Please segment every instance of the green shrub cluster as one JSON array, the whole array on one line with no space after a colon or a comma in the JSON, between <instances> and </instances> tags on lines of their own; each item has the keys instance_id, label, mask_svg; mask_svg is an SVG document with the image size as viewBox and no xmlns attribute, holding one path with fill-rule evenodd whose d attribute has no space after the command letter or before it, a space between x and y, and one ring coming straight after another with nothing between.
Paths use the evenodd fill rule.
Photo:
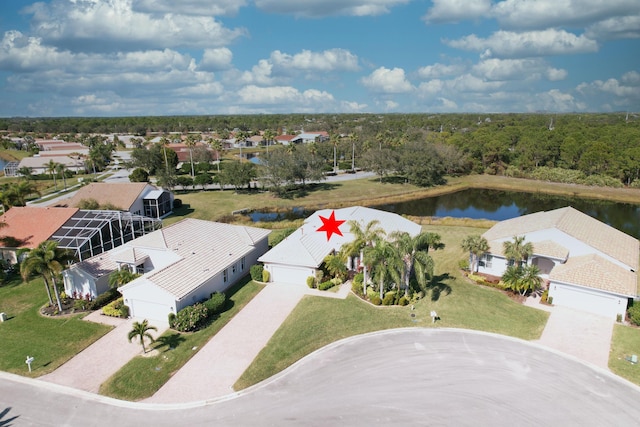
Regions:
<instances>
[{"instance_id":1,"label":"green shrub cluster","mask_svg":"<svg viewBox=\"0 0 640 427\"><path fill-rule=\"evenodd\" d=\"M203 303L197 303L193 305L186 307L178 312L173 320L173 324L169 325L176 330L182 332L187 332L197 330L208 318L208 309Z\"/></svg>"},{"instance_id":2,"label":"green shrub cluster","mask_svg":"<svg viewBox=\"0 0 640 427\"><path fill-rule=\"evenodd\" d=\"M355 280L353 282L352 280L352 285L351 289L353 293L362 298L363 297L364 297L362 282L358 284Z\"/></svg>"},{"instance_id":3,"label":"green shrub cluster","mask_svg":"<svg viewBox=\"0 0 640 427\"><path fill-rule=\"evenodd\" d=\"M208 311L208 315L211 316L222 312L225 306L226 302L226 295L223 293L219 293L217 292L212 294L210 299L204 302L204 304Z\"/></svg>"},{"instance_id":4,"label":"green shrub cluster","mask_svg":"<svg viewBox=\"0 0 640 427\"><path fill-rule=\"evenodd\" d=\"M315 288L316 284L316 280L315 277L311 276L308 276L306 280L307 286L312 289Z\"/></svg>"},{"instance_id":5,"label":"green shrub cluster","mask_svg":"<svg viewBox=\"0 0 640 427\"><path fill-rule=\"evenodd\" d=\"M87 309L92 310L96 310L103 307L109 303L119 298L122 295L115 288L111 288L88 303Z\"/></svg>"},{"instance_id":6,"label":"green shrub cluster","mask_svg":"<svg viewBox=\"0 0 640 427\"><path fill-rule=\"evenodd\" d=\"M381 305L382 301L378 295L374 295L370 300L371 303L375 305Z\"/></svg>"},{"instance_id":7,"label":"green shrub cluster","mask_svg":"<svg viewBox=\"0 0 640 427\"><path fill-rule=\"evenodd\" d=\"M404 306L408 305L409 303L409 299L405 296L403 296L398 300L397 305Z\"/></svg>"},{"instance_id":8,"label":"green shrub cluster","mask_svg":"<svg viewBox=\"0 0 640 427\"><path fill-rule=\"evenodd\" d=\"M327 281L326 281L319 284L318 287L319 290L327 290L332 288L337 285L335 283L335 282L331 280Z\"/></svg>"},{"instance_id":9,"label":"green shrub cluster","mask_svg":"<svg viewBox=\"0 0 640 427\"><path fill-rule=\"evenodd\" d=\"M270 274L268 270L263 270L262 275L262 281L266 283L269 282L270 278Z\"/></svg>"},{"instance_id":10,"label":"green shrub cluster","mask_svg":"<svg viewBox=\"0 0 640 427\"><path fill-rule=\"evenodd\" d=\"M548 296L549 292L548 289L544 291L543 292L541 295L541 302L543 303L547 303L548 301Z\"/></svg>"},{"instance_id":11,"label":"green shrub cluster","mask_svg":"<svg viewBox=\"0 0 640 427\"><path fill-rule=\"evenodd\" d=\"M640 303L638 303L631 305L627 310L627 314L630 322L636 326L640 326Z\"/></svg>"},{"instance_id":12,"label":"green shrub cluster","mask_svg":"<svg viewBox=\"0 0 640 427\"><path fill-rule=\"evenodd\" d=\"M125 305L122 297L117 299L106 305L102 309L102 314L113 317L119 317L124 318L128 317L129 313L129 307Z\"/></svg>"},{"instance_id":13,"label":"green shrub cluster","mask_svg":"<svg viewBox=\"0 0 640 427\"><path fill-rule=\"evenodd\" d=\"M264 266L261 264L255 264L250 267L250 275L252 279L253 280L258 282L262 281L263 277Z\"/></svg>"}]
</instances>

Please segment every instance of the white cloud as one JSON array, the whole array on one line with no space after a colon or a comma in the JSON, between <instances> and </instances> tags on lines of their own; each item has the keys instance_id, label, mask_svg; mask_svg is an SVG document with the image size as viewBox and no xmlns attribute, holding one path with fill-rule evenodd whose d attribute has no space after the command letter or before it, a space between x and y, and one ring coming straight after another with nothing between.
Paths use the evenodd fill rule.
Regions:
<instances>
[{"instance_id":1,"label":"white cloud","mask_svg":"<svg viewBox=\"0 0 640 427\"><path fill-rule=\"evenodd\" d=\"M233 15L237 13L239 9L247 4L246 0L181 0L177 2L174 0L132 0L132 10L141 12L158 14L159 13L178 13L184 15L197 15L210 16Z\"/></svg>"},{"instance_id":2,"label":"white cloud","mask_svg":"<svg viewBox=\"0 0 640 427\"><path fill-rule=\"evenodd\" d=\"M436 99L441 103L442 110L443 109L446 111L455 111L459 108L458 107L457 103L453 101L443 97L440 97Z\"/></svg>"},{"instance_id":3,"label":"white cloud","mask_svg":"<svg viewBox=\"0 0 640 427\"><path fill-rule=\"evenodd\" d=\"M214 71L227 69L231 67L232 60L233 56L232 52L227 47L221 47L223 48L209 49L205 49L203 53L202 59L199 65L199 69L210 71Z\"/></svg>"},{"instance_id":4,"label":"white cloud","mask_svg":"<svg viewBox=\"0 0 640 427\"><path fill-rule=\"evenodd\" d=\"M238 92L241 103L258 105L271 104L282 104L286 106L292 107L298 104L319 104L332 103L334 100L333 96L327 92L311 89L301 92L296 88L289 86L283 86L261 87L253 85L242 87Z\"/></svg>"},{"instance_id":5,"label":"white cloud","mask_svg":"<svg viewBox=\"0 0 640 427\"><path fill-rule=\"evenodd\" d=\"M607 19L594 24L587 27L585 34L589 37L595 39L603 40L620 39L635 39L640 38L640 14L636 14L636 15L617 17Z\"/></svg>"},{"instance_id":6,"label":"white cloud","mask_svg":"<svg viewBox=\"0 0 640 427\"><path fill-rule=\"evenodd\" d=\"M456 40L445 40L445 44L451 47L464 50L482 52L482 57L486 58L491 57L514 58L559 55L594 52L598 50L597 42L588 38L584 35L577 36L567 31L554 29L519 33L507 31L497 31L487 38L480 38L473 34Z\"/></svg>"},{"instance_id":7,"label":"white cloud","mask_svg":"<svg viewBox=\"0 0 640 427\"><path fill-rule=\"evenodd\" d=\"M458 22L463 20L480 18L488 13L491 8L491 0L432 0L433 6L427 12L423 18L425 22L430 23Z\"/></svg>"},{"instance_id":8,"label":"white cloud","mask_svg":"<svg viewBox=\"0 0 640 427\"><path fill-rule=\"evenodd\" d=\"M481 61L472 68L473 74L482 78L493 81L518 80L538 80L543 77L549 80L554 81L561 80L565 78L567 74L566 70L558 69L549 66L545 61L540 58L526 59L504 59L490 58Z\"/></svg>"},{"instance_id":9,"label":"white cloud","mask_svg":"<svg viewBox=\"0 0 640 427\"><path fill-rule=\"evenodd\" d=\"M465 67L461 65L447 65L439 63L435 63L435 64L423 67L419 69L417 73L420 78L425 79L430 79L458 75L465 71Z\"/></svg>"},{"instance_id":10,"label":"white cloud","mask_svg":"<svg viewBox=\"0 0 640 427\"><path fill-rule=\"evenodd\" d=\"M337 48L318 52L313 52L308 50L304 50L294 55L287 54L277 50L270 55L270 62L277 68L283 71L299 70L306 71L318 71L325 72L338 70L347 71L356 71L359 69L357 56L346 50Z\"/></svg>"},{"instance_id":11,"label":"white cloud","mask_svg":"<svg viewBox=\"0 0 640 427\"><path fill-rule=\"evenodd\" d=\"M355 102L356 101L342 101L340 104L341 108L340 109L341 111L355 113L365 111L368 106L367 104Z\"/></svg>"},{"instance_id":12,"label":"white cloud","mask_svg":"<svg viewBox=\"0 0 640 427\"><path fill-rule=\"evenodd\" d=\"M404 70L401 68L388 69L384 67L380 67L372 72L369 76L365 76L360 80L362 84L373 92L382 93L405 93L411 91L413 87L410 82L406 79Z\"/></svg>"},{"instance_id":13,"label":"white cloud","mask_svg":"<svg viewBox=\"0 0 640 427\"><path fill-rule=\"evenodd\" d=\"M626 73L622 76L621 81L625 84L632 86L640 86L640 73L636 71L631 71Z\"/></svg>"},{"instance_id":14,"label":"white cloud","mask_svg":"<svg viewBox=\"0 0 640 427\"><path fill-rule=\"evenodd\" d=\"M586 105L577 101L573 95L561 91L557 89L553 89L546 92L540 93L535 96L534 105L535 110L531 111L543 111L564 112L581 111L585 109Z\"/></svg>"},{"instance_id":15,"label":"white cloud","mask_svg":"<svg viewBox=\"0 0 640 427\"><path fill-rule=\"evenodd\" d=\"M256 6L266 12L271 13L288 14L305 17L320 17L341 15L352 16L374 16L389 13L391 8L395 6L409 3L411 0L304 0L255 0Z\"/></svg>"},{"instance_id":16,"label":"white cloud","mask_svg":"<svg viewBox=\"0 0 640 427\"><path fill-rule=\"evenodd\" d=\"M640 13L640 7L637 0L578 0L503 0L495 3L492 9L492 14L504 28L533 29L539 29L563 26L576 26L580 27L613 17L630 15Z\"/></svg>"},{"instance_id":17,"label":"white cloud","mask_svg":"<svg viewBox=\"0 0 640 427\"><path fill-rule=\"evenodd\" d=\"M68 52L60 52L58 49L42 45L41 39L34 37L29 37L24 35L18 31L9 31L5 33L0 46L0 69L15 71L31 71L44 68L64 66L74 60L74 56Z\"/></svg>"},{"instance_id":18,"label":"white cloud","mask_svg":"<svg viewBox=\"0 0 640 427\"><path fill-rule=\"evenodd\" d=\"M31 23L34 32L46 43L74 51L140 50L157 47L164 48L187 47L208 47L225 46L237 38L247 34L245 29L227 29L211 16L194 16L175 14L154 15L137 12L132 9L132 0L109 0L73 1L53 0L51 4L37 3L24 10L33 15Z\"/></svg>"},{"instance_id":19,"label":"white cloud","mask_svg":"<svg viewBox=\"0 0 640 427\"><path fill-rule=\"evenodd\" d=\"M225 75L225 81L230 84L237 83L247 85L251 84L266 85L270 85L276 83L276 81L272 76L272 64L267 60L263 59L259 60L258 64L252 67L251 71L245 71L237 75L237 71L233 71Z\"/></svg>"},{"instance_id":20,"label":"white cloud","mask_svg":"<svg viewBox=\"0 0 640 427\"><path fill-rule=\"evenodd\" d=\"M587 94L589 93L600 92L621 98L634 99L640 99L640 85L634 81L629 82L629 79L626 81L633 84L626 84L614 78L611 78L604 81L602 80L597 80L590 83L583 83L578 86L578 90L583 93Z\"/></svg>"}]
</instances>

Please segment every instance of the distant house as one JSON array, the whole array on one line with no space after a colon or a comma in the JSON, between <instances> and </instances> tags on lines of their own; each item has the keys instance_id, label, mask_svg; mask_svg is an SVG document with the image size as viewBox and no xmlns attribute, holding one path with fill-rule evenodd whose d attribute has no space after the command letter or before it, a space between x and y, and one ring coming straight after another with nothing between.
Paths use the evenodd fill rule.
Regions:
<instances>
[{"instance_id":1,"label":"distant house","mask_svg":"<svg viewBox=\"0 0 640 427\"><path fill-rule=\"evenodd\" d=\"M28 157L21 159L16 170L24 167L31 169L32 174L45 174L49 173L48 164L52 161L59 164L63 164L67 170L73 171L75 172L84 171L85 167L84 162L65 155L51 155L56 153L55 151L47 152L47 155Z\"/></svg>"},{"instance_id":2,"label":"distant house","mask_svg":"<svg viewBox=\"0 0 640 427\"><path fill-rule=\"evenodd\" d=\"M319 210L305 220L303 225L272 249L258 259L270 274L270 282L305 284L308 277L313 276L322 264L327 255L340 250L343 244L351 242L354 238L350 230L349 221L353 220L358 222L363 229L373 220L379 221L381 228L388 234L397 231L404 231L413 236L418 235L421 231L421 226L396 214L364 207L357 206L333 210ZM323 223L320 217L329 218L333 211L337 220L346 220L340 227L342 236L334 234L328 241L325 232L317 232Z\"/></svg>"},{"instance_id":3,"label":"distant house","mask_svg":"<svg viewBox=\"0 0 640 427\"><path fill-rule=\"evenodd\" d=\"M307 132L303 132L299 134L295 135L281 135L275 138L276 142L284 145L297 144L303 144L316 142L317 143L324 142L329 140L329 136L327 132L322 131L313 133Z\"/></svg>"},{"instance_id":4,"label":"distant house","mask_svg":"<svg viewBox=\"0 0 640 427\"><path fill-rule=\"evenodd\" d=\"M296 135L281 135L274 138L275 142L284 145L288 145L292 144L292 140L296 138Z\"/></svg>"},{"instance_id":5,"label":"distant house","mask_svg":"<svg viewBox=\"0 0 640 427\"><path fill-rule=\"evenodd\" d=\"M125 268L143 275L119 289L133 317L166 322L169 313L175 313L185 307L209 298L212 293L224 291L248 274L249 269L268 248L268 230L258 228L226 224L194 219L186 219L132 241L116 249L74 265L64 272L65 293L69 294L97 296L108 289L108 277L114 271Z\"/></svg>"},{"instance_id":6,"label":"distant house","mask_svg":"<svg viewBox=\"0 0 640 427\"><path fill-rule=\"evenodd\" d=\"M17 250L25 248L32 249L48 239L58 242L58 247L69 250L80 260L102 253L161 227L161 221L125 212L104 210L83 210L75 208L45 207L29 207L13 207L0 217L0 222L7 224L0 229L0 252L3 258L11 264L17 263Z\"/></svg>"},{"instance_id":7,"label":"distant house","mask_svg":"<svg viewBox=\"0 0 640 427\"><path fill-rule=\"evenodd\" d=\"M640 254L640 246L638 240L571 207L544 212L540 212L500 222L483 234L490 245L490 250L480 259L479 272L502 277L510 261L504 255L503 242L513 240L513 236L522 236L533 245L533 256L526 262L537 266L548 285L549 293L554 305L566 306L614 318L619 314L623 316L627 308L628 300L637 297L637 276Z\"/></svg>"},{"instance_id":8,"label":"distant house","mask_svg":"<svg viewBox=\"0 0 640 427\"><path fill-rule=\"evenodd\" d=\"M82 205L83 200L94 200L98 202L100 206L110 206L137 215L141 215L153 218L162 218L172 213L174 197L172 193L166 190L159 188L147 183L91 183L83 187L71 198L62 202L61 205L72 207L78 207Z\"/></svg>"}]
</instances>

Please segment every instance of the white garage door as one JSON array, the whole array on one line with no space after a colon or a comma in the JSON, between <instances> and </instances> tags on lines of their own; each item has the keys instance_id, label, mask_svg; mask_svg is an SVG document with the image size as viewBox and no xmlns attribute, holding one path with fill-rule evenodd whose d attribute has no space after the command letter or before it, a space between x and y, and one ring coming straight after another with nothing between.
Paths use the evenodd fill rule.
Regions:
<instances>
[{"instance_id":1,"label":"white garage door","mask_svg":"<svg viewBox=\"0 0 640 427\"><path fill-rule=\"evenodd\" d=\"M293 267L283 266L273 266L271 270L271 281L278 283L306 284L307 277L312 276L313 274L313 270L308 268Z\"/></svg>"},{"instance_id":2,"label":"white garage door","mask_svg":"<svg viewBox=\"0 0 640 427\"><path fill-rule=\"evenodd\" d=\"M552 284L550 294L553 298L553 304L565 306L615 319L617 313L622 313L626 308L620 298L614 296L573 287L556 284Z\"/></svg>"},{"instance_id":3,"label":"white garage door","mask_svg":"<svg viewBox=\"0 0 640 427\"><path fill-rule=\"evenodd\" d=\"M162 322L168 322L168 315L170 312L170 307L164 305L142 300L130 300L129 303L130 311L130 315L137 318L157 321Z\"/></svg>"}]
</instances>

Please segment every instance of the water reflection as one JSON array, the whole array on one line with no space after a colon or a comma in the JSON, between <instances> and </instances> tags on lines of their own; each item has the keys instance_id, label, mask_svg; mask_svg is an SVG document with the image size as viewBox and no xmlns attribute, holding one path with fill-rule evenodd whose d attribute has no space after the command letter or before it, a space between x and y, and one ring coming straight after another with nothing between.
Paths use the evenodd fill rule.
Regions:
<instances>
[{"instance_id":1,"label":"water reflection","mask_svg":"<svg viewBox=\"0 0 640 427\"><path fill-rule=\"evenodd\" d=\"M570 206L637 238L640 238L640 206L632 204L558 196L538 193L529 193L476 189L470 189L459 192L416 200L372 207L394 213L418 216L451 217L495 220L500 221L540 211L545 211Z\"/></svg>"}]
</instances>

